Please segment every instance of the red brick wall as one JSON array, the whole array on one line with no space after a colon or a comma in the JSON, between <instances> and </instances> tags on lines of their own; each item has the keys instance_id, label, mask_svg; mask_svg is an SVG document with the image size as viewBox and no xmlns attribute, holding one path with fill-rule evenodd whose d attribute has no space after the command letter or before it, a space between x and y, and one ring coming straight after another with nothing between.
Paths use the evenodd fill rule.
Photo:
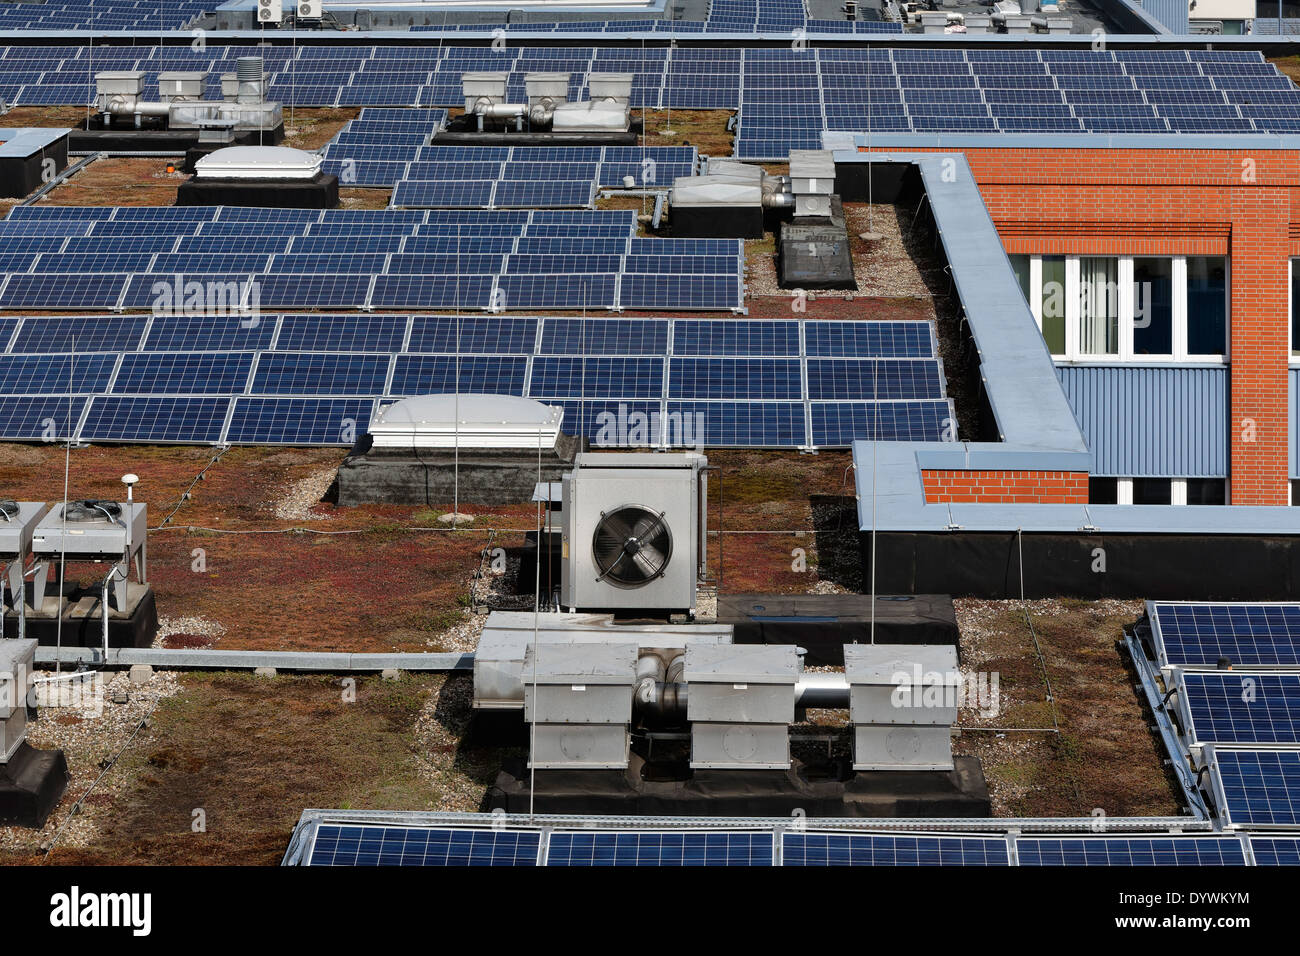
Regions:
<instances>
[{"instance_id":1,"label":"red brick wall","mask_svg":"<svg viewBox=\"0 0 1300 956\"><path fill-rule=\"evenodd\" d=\"M1300 151L1120 149L1069 150L1001 148L964 150L985 203L1008 252L1035 254L1123 255L1226 255L1230 257L1230 493L1232 504L1288 504L1288 399L1289 317L1287 309L1287 258L1300 252Z\"/></svg>"},{"instance_id":2,"label":"red brick wall","mask_svg":"<svg viewBox=\"0 0 1300 956\"><path fill-rule=\"evenodd\" d=\"M922 470L926 502L1038 503L1088 503L1088 474L1081 472Z\"/></svg>"}]
</instances>

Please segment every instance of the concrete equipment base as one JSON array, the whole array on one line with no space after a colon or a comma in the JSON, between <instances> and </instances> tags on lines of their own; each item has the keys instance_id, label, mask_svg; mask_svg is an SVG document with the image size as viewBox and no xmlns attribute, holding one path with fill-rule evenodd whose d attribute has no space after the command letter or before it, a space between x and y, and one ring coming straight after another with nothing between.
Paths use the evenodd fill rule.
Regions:
<instances>
[{"instance_id":1,"label":"concrete equipment base","mask_svg":"<svg viewBox=\"0 0 1300 956\"><path fill-rule=\"evenodd\" d=\"M802 595L732 594L718 597L717 622L734 626L734 642L738 644L794 644L808 649L805 666L843 666L843 645L872 642L872 600L869 595L853 594ZM912 595L876 595L874 612L875 644L957 645L959 634L951 596L935 594Z\"/></svg>"},{"instance_id":2,"label":"concrete equipment base","mask_svg":"<svg viewBox=\"0 0 1300 956\"><path fill-rule=\"evenodd\" d=\"M101 591L96 587L85 587L69 582L64 586L61 637L59 633L59 588L57 583L48 584L42 609L36 610L31 607L31 587L27 588L26 636L42 645L53 646L60 641L64 647L100 647L102 643ZM109 622L109 647L150 647L159 628L154 594L150 586L128 581L126 609L118 610L110 605ZM18 632L18 616L10 610L4 617L4 637L16 637Z\"/></svg>"},{"instance_id":3,"label":"concrete equipment base","mask_svg":"<svg viewBox=\"0 0 1300 956\"><path fill-rule=\"evenodd\" d=\"M32 828L42 827L65 793L70 777L65 756L61 750L37 750L24 741L6 764L0 766L0 825L14 825Z\"/></svg>"},{"instance_id":4,"label":"concrete equipment base","mask_svg":"<svg viewBox=\"0 0 1300 956\"><path fill-rule=\"evenodd\" d=\"M504 505L530 502L538 479L538 455L536 451L475 449L461 449L458 460L452 449L373 449L347 457L339 468L337 483L339 506L377 503L419 505L450 505L457 496L461 505ZM543 451L541 458L541 481L558 481L571 469L578 442L571 436L561 433L555 447Z\"/></svg>"},{"instance_id":5,"label":"concrete equipment base","mask_svg":"<svg viewBox=\"0 0 1300 956\"><path fill-rule=\"evenodd\" d=\"M934 818L939 817L983 818L991 816L991 803L979 758L957 757L954 771L882 771L857 773L845 781L808 778L798 761L790 771L697 771L685 780L646 780L644 762L634 753L628 770L571 771L537 770L534 812L564 814L788 817L798 809L810 817ZM488 809L519 813L529 813L530 797L526 757L508 760L487 795Z\"/></svg>"},{"instance_id":6,"label":"concrete equipment base","mask_svg":"<svg viewBox=\"0 0 1300 956\"><path fill-rule=\"evenodd\" d=\"M194 177L179 185L175 206L211 206L216 205L319 209L333 209L339 206L339 189L337 177L322 173L309 180L262 180L203 178Z\"/></svg>"}]
</instances>

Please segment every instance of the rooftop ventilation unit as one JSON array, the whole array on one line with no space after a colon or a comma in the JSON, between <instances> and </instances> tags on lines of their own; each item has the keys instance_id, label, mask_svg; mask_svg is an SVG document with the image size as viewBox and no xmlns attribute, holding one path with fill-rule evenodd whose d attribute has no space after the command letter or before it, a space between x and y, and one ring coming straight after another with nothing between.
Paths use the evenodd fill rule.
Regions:
<instances>
[{"instance_id":1,"label":"rooftop ventilation unit","mask_svg":"<svg viewBox=\"0 0 1300 956\"><path fill-rule=\"evenodd\" d=\"M944 645L872 645L857 644L844 646L845 673L850 686L850 715L854 725L854 770L953 770L954 764L951 749L951 726L956 722L958 694L961 682L955 647Z\"/></svg>"},{"instance_id":2,"label":"rooftop ventilation unit","mask_svg":"<svg viewBox=\"0 0 1300 956\"><path fill-rule=\"evenodd\" d=\"M302 20L319 20L323 18L323 0L298 0L296 8L297 19Z\"/></svg>"},{"instance_id":3,"label":"rooftop ventilation unit","mask_svg":"<svg viewBox=\"0 0 1300 956\"><path fill-rule=\"evenodd\" d=\"M706 458L696 453L664 454L604 453L577 455L574 470L563 477L562 492L564 529L562 543L561 604L570 610L629 609L694 613L706 498L703 487Z\"/></svg>"},{"instance_id":4,"label":"rooftop ventilation unit","mask_svg":"<svg viewBox=\"0 0 1300 956\"><path fill-rule=\"evenodd\" d=\"M158 75L158 84L160 99L164 102L201 100L205 94L208 71L179 71L163 72Z\"/></svg>"},{"instance_id":5,"label":"rooftop ventilation unit","mask_svg":"<svg viewBox=\"0 0 1300 956\"><path fill-rule=\"evenodd\" d=\"M548 73L530 73L525 75L525 85L530 109L536 107L552 108L567 101L570 81L570 73L550 72Z\"/></svg>"},{"instance_id":6,"label":"rooftop ventilation unit","mask_svg":"<svg viewBox=\"0 0 1300 956\"><path fill-rule=\"evenodd\" d=\"M257 9L257 22L261 24L279 24L283 18L282 0L258 0Z\"/></svg>"},{"instance_id":7,"label":"rooftop ventilation unit","mask_svg":"<svg viewBox=\"0 0 1300 956\"><path fill-rule=\"evenodd\" d=\"M620 769L628 766L629 746L628 726L632 716L633 689L636 679L637 647L626 643L580 644L529 644L523 665L525 698L524 717L534 727L531 766L538 769Z\"/></svg>"},{"instance_id":8,"label":"rooftop ventilation unit","mask_svg":"<svg viewBox=\"0 0 1300 956\"><path fill-rule=\"evenodd\" d=\"M691 723L691 768L696 769L788 769L791 765L789 747L789 726L795 719L796 687L801 668L796 646L765 645L691 646L686 649L684 678L688 686L687 715Z\"/></svg>"},{"instance_id":9,"label":"rooftop ventilation unit","mask_svg":"<svg viewBox=\"0 0 1300 956\"><path fill-rule=\"evenodd\" d=\"M146 504L137 502L116 502L87 499L55 504L38 523L32 535L32 555L39 559L65 559L78 561L109 562L114 566L105 580L105 588L111 590L116 608L120 611L127 608L127 581L130 565L134 560L138 580L143 584L146 579ZM33 596L33 606L37 611L43 609L48 563L37 571Z\"/></svg>"},{"instance_id":10,"label":"rooftop ventilation unit","mask_svg":"<svg viewBox=\"0 0 1300 956\"><path fill-rule=\"evenodd\" d=\"M47 505L39 502L19 502L11 500L0 500L0 591L0 637L4 636L3 620L10 608L18 613L17 638L25 637L26 614L25 583L27 557L31 554L33 533L40 519L46 513Z\"/></svg>"}]
</instances>

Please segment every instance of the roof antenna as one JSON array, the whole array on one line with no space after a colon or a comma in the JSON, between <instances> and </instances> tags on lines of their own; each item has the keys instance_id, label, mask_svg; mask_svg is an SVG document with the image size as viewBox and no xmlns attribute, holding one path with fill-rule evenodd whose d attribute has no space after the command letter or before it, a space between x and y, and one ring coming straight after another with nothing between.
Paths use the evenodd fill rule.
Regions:
<instances>
[{"instance_id":1,"label":"roof antenna","mask_svg":"<svg viewBox=\"0 0 1300 956\"><path fill-rule=\"evenodd\" d=\"M870 55L870 47L869 42L865 44L867 69L866 73L867 85L867 145L868 159L867 163L868 173L868 230L858 235L860 239L868 243L878 242L883 236L874 229L874 155L872 151L872 142L873 122L872 118L873 80L872 61Z\"/></svg>"}]
</instances>

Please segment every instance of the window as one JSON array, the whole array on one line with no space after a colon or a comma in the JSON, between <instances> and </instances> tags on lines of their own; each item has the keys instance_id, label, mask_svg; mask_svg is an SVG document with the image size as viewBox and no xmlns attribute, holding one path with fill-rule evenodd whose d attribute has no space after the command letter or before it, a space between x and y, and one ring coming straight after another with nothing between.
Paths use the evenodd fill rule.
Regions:
<instances>
[{"instance_id":1,"label":"window","mask_svg":"<svg viewBox=\"0 0 1300 956\"><path fill-rule=\"evenodd\" d=\"M1082 257L1079 261L1078 303L1079 309L1079 355L1115 355L1119 350L1118 259L1105 257Z\"/></svg>"},{"instance_id":2,"label":"window","mask_svg":"<svg viewBox=\"0 0 1300 956\"><path fill-rule=\"evenodd\" d=\"M1118 504L1118 479L1103 477L1089 477L1089 504Z\"/></svg>"},{"instance_id":3,"label":"window","mask_svg":"<svg viewBox=\"0 0 1300 956\"><path fill-rule=\"evenodd\" d=\"M1290 288L1291 344L1291 353L1293 357L1300 357L1300 271L1296 267L1296 259L1289 262L1291 267Z\"/></svg>"},{"instance_id":4,"label":"window","mask_svg":"<svg viewBox=\"0 0 1300 956\"><path fill-rule=\"evenodd\" d=\"M1041 274L1039 319L1044 338L1052 355L1066 355L1066 318L1065 314L1066 288L1066 256L1043 256L1041 260Z\"/></svg>"},{"instance_id":5,"label":"window","mask_svg":"<svg viewBox=\"0 0 1300 956\"><path fill-rule=\"evenodd\" d=\"M1132 494L1134 505L1167 505L1172 503L1171 481L1166 478L1134 478Z\"/></svg>"},{"instance_id":6,"label":"window","mask_svg":"<svg viewBox=\"0 0 1300 956\"><path fill-rule=\"evenodd\" d=\"M1167 361L1220 362L1227 356L1229 315L1229 271L1226 257L1148 257L1030 256L1029 261L1029 303L1052 356L1069 361ZM1300 359L1300 276L1295 278L1294 355ZM1022 266L1012 262L1023 287Z\"/></svg>"},{"instance_id":7,"label":"window","mask_svg":"<svg viewBox=\"0 0 1300 956\"><path fill-rule=\"evenodd\" d=\"M1023 254L1013 254L1008 257L1026 302L1029 303L1031 296L1031 271L1030 256Z\"/></svg>"},{"instance_id":8,"label":"window","mask_svg":"<svg viewBox=\"0 0 1300 956\"><path fill-rule=\"evenodd\" d=\"M1186 261L1187 277L1187 354L1192 355L1223 355L1226 349L1227 319L1227 279L1226 260L1222 257L1188 257Z\"/></svg>"},{"instance_id":9,"label":"window","mask_svg":"<svg viewBox=\"0 0 1300 956\"><path fill-rule=\"evenodd\" d=\"M1173 350L1173 260L1165 258L1134 258L1133 263L1133 356L1172 356Z\"/></svg>"},{"instance_id":10,"label":"window","mask_svg":"<svg viewBox=\"0 0 1300 956\"><path fill-rule=\"evenodd\" d=\"M1185 480L1186 490L1186 498L1185 503L1189 505L1226 505L1226 483L1224 479L1216 479L1190 478Z\"/></svg>"}]
</instances>

